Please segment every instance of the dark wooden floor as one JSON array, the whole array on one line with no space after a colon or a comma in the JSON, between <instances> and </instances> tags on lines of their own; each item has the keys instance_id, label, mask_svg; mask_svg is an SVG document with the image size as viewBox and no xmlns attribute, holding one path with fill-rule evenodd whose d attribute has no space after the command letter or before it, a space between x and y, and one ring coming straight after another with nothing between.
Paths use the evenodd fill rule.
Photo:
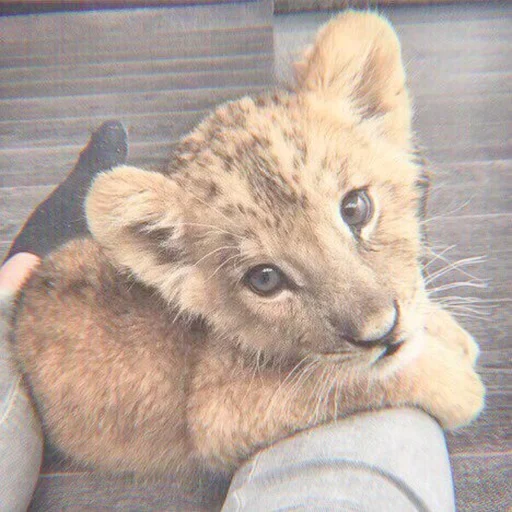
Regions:
<instances>
[{"instance_id":1,"label":"dark wooden floor","mask_svg":"<svg viewBox=\"0 0 512 512\"><path fill-rule=\"evenodd\" d=\"M124 121L130 132L130 161L137 164L159 164L170 151L171 144L216 102L264 87L270 80L271 36L269 1L228 7L240 10L215 17L213 33L200 27L212 27L212 17L194 6L182 20L168 11L151 10L86 13L0 19L2 49L0 61L0 257L33 206L65 176L92 129L112 116ZM433 248L442 255L431 267L466 258L485 257L481 262L470 260L464 269L475 278L456 271L441 276L432 286L465 280L474 286L441 290L437 293L451 303L465 325L479 340L483 350L480 367L489 391L486 413L472 426L448 437L459 510L463 512L501 512L512 508L512 349L510 338L512 293L510 284L512 168L512 7L511 3L474 5L394 7L381 10L391 18L401 38L416 105L415 125L435 173L428 229ZM116 492L106 493L95 477L85 473L61 473L49 463L38 488L34 510L59 510L67 493L74 493L73 510L118 508L130 510L173 509L168 497L173 482L148 485L146 501L142 499L144 487L121 482ZM274 19L277 79L286 79L286 63L308 42L328 14L282 15ZM209 507L190 495L174 506L174 511Z\"/></svg>"},{"instance_id":2,"label":"dark wooden floor","mask_svg":"<svg viewBox=\"0 0 512 512\"><path fill-rule=\"evenodd\" d=\"M48 14L0 18L0 260L7 250L9 243L31 210L69 171L92 131L104 121L113 118L121 120L128 130L130 139L129 162L146 166L158 165L167 158L175 141L198 122L212 106L226 100L262 90L271 81L272 63L272 0L246 1L235 4Z\"/></svg>"}]
</instances>

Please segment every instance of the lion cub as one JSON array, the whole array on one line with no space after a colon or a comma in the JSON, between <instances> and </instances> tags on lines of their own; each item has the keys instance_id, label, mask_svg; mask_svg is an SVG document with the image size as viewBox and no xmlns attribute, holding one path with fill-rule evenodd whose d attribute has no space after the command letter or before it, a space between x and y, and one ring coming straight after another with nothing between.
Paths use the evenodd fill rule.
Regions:
<instances>
[{"instance_id":1,"label":"lion cub","mask_svg":"<svg viewBox=\"0 0 512 512\"><path fill-rule=\"evenodd\" d=\"M411 140L411 109L397 37L388 23L375 14L348 11L322 28L313 47L296 67L297 81L294 92L279 91L254 98L247 97L221 106L184 139L166 173L157 173L124 166L98 176L87 197L86 210L92 239L71 242L46 259L24 288L14 325L18 355L51 441L73 458L106 470L155 474L204 467L228 473L258 449L292 433L360 410L406 405L417 406L434 415L446 429L469 423L483 407L484 388L473 368L478 351L476 344L450 315L429 302L422 277L419 208L421 202L420 169L414 159Z\"/></svg>"}]
</instances>

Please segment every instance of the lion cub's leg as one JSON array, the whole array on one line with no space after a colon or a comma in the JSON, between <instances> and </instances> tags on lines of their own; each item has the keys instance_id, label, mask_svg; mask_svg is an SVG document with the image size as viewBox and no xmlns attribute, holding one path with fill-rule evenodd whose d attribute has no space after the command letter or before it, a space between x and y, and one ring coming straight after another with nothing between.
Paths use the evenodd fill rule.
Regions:
<instances>
[{"instance_id":1,"label":"lion cub's leg","mask_svg":"<svg viewBox=\"0 0 512 512\"><path fill-rule=\"evenodd\" d=\"M399 391L396 398L391 398L390 403L398 402L402 399L404 403L418 406L430 413L447 429L453 429L468 424L478 416L484 405L485 389L480 378L474 370L470 360L453 350L453 346L448 346L434 338L428 337L426 350L415 363L400 374L397 381ZM405 395L400 398L400 394Z\"/></svg>"},{"instance_id":2,"label":"lion cub's leg","mask_svg":"<svg viewBox=\"0 0 512 512\"><path fill-rule=\"evenodd\" d=\"M390 403L399 405L402 400L409 404L419 406L437 418L444 428L451 429L468 424L478 416L484 405L485 389L479 376L473 368L479 353L478 346L472 337L456 321L451 315L433 303L427 314L423 346L416 360L400 370L391 380L395 387L385 384L388 390Z\"/></svg>"},{"instance_id":3,"label":"lion cub's leg","mask_svg":"<svg viewBox=\"0 0 512 512\"><path fill-rule=\"evenodd\" d=\"M131 281L113 268L93 241L74 241L46 259L29 280L20 298L14 327L15 348L41 414L48 436L63 452L77 460L107 469L150 473L179 468L187 459L184 419L187 360L184 336L168 318L166 311L153 292Z\"/></svg>"},{"instance_id":4,"label":"lion cub's leg","mask_svg":"<svg viewBox=\"0 0 512 512\"><path fill-rule=\"evenodd\" d=\"M460 350L463 355L467 357L471 364L475 365L480 352L478 345L470 334L460 326L450 313L435 304L431 304L427 322L427 331L429 335L451 346L456 350Z\"/></svg>"}]
</instances>

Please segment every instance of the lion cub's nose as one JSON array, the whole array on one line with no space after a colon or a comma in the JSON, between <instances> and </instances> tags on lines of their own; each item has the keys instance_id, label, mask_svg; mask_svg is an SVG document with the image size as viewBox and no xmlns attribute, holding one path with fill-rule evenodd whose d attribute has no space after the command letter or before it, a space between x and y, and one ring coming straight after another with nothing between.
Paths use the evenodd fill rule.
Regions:
<instances>
[{"instance_id":1,"label":"lion cub's nose","mask_svg":"<svg viewBox=\"0 0 512 512\"><path fill-rule=\"evenodd\" d=\"M350 342L358 345L372 347L378 345L391 345L396 342L396 333L399 320L399 310L395 302L392 307L378 311L373 315L364 319L364 324L359 328L353 334L349 339Z\"/></svg>"}]
</instances>

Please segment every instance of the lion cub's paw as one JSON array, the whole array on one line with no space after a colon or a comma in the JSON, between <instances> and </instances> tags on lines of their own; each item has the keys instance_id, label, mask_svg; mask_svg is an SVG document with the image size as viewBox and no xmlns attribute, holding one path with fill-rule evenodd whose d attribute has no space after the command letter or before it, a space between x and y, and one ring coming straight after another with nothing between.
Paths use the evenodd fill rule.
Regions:
<instances>
[{"instance_id":1,"label":"lion cub's paw","mask_svg":"<svg viewBox=\"0 0 512 512\"><path fill-rule=\"evenodd\" d=\"M461 327L451 314L437 306L433 305L433 307L426 326L428 334L439 340L448 346L456 350L468 360L473 367L475 365L480 353L479 347L475 340L466 330Z\"/></svg>"},{"instance_id":2,"label":"lion cub's paw","mask_svg":"<svg viewBox=\"0 0 512 512\"><path fill-rule=\"evenodd\" d=\"M472 368L468 368L465 372L453 376L452 387L446 389L445 396L440 395L440 403L436 405L435 415L445 429L450 430L464 426L470 423L479 416L484 406L485 398L485 388L479 376Z\"/></svg>"},{"instance_id":3,"label":"lion cub's paw","mask_svg":"<svg viewBox=\"0 0 512 512\"><path fill-rule=\"evenodd\" d=\"M461 357L460 346L446 344L444 340L429 337L424 352L418 365L414 379L414 387L416 391L416 404L432 414L441 424L444 428L450 430L469 424L479 415L483 408L485 396L485 389L480 377L475 371L469 357Z\"/></svg>"}]
</instances>

